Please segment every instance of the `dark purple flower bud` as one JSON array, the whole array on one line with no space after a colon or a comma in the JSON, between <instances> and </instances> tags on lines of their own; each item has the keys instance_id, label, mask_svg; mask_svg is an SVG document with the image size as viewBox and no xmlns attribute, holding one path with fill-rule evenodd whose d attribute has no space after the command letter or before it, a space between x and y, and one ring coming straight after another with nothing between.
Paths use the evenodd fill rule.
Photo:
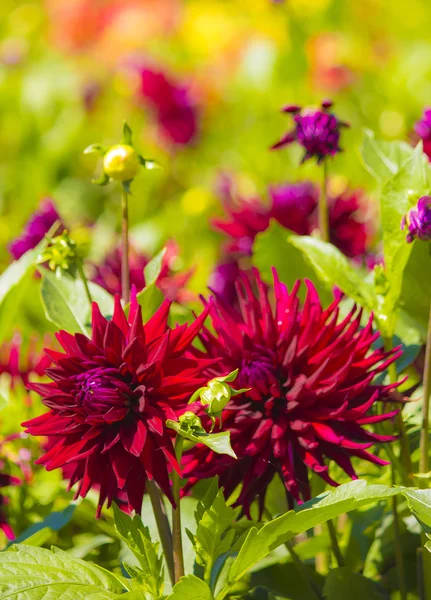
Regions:
<instances>
[{"instance_id":1,"label":"dark purple flower bud","mask_svg":"<svg viewBox=\"0 0 431 600\"><path fill-rule=\"evenodd\" d=\"M318 163L322 162L327 156L333 156L342 150L339 145L340 137L340 129L349 125L339 120L333 113L328 112L332 105L332 101L326 100L321 105L321 110L308 109L300 111L298 106L292 105L286 107L282 111L294 114L293 118L295 125L294 129L283 136L271 149L278 149L295 141L305 149L305 153L302 162L314 157L316 158Z\"/></svg>"},{"instance_id":2,"label":"dark purple flower bud","mask_svg":"<svg viewBox=\"0 0 431 600\"><path fill-rule=\"evenodd\" d=\"M416 207L411 209L403 218L401 224L401 229L408 228L406 239L408 243L412 243L417 238L423 241L431 241L431 196L424 196L420 198Z\"/></svg>"}]
</instances>

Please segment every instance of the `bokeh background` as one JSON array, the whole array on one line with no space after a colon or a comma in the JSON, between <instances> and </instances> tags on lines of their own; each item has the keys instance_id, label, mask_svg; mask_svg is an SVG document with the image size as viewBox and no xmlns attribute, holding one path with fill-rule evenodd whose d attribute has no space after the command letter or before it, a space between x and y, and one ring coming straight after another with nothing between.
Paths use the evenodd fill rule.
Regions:
<instances>
[{"instance_id":1,"label":"bokeh background","mask_svg":"<svg viewBox=\"0 0 431 600\"><path fill-rule=\"evenodd\" d=\"M1 0L0 11L0 264L3 269L11 262L10 242L22 233L25 224L43 200L50 197L75 240L84 248L88 265L102 263L115 247L120 224L119 189L115 184L103 188L90 183L102 168L96 156L82 153L94 141L108 146L120 140L123 119L130 123L139 152L160 162L161 169L142 172L133 183L130 202L131 236L135 252L150 257L171 240L169 269L172 274L191 273L177 313L179 319L209 283L216 266L230 261L227 236L214 226L214 219L224 218L227 203L255 199L260 207L270 207L272 187L307 180L321 185L322 171L312 160L300 166L302 150L293 146L274 153L268 149L290 126L290 119L279 110L288 103L315 105L328 96L335 101L334 112L351 125L342 135L343 152L331 160L329 190L333 196L357 189L368 200L355 217L366 228L366 256L361 254L360 263L379 255L378 217L375 182L362 165L358 148L365 128L373 130L378 139L414 141L413 126L431 99L431 11L426 0L295 0L51 0L28 2ZM20 377L35 369L44 334L55 329L44 316L38 296L39 281L32 279L21 298L20 309L11 321L0 351L0 379L0 392L10 404L0 404L2 465L24 482L0 498L15 534L40 544L72 547L78 556L96 557L99 564L118 567L118 546L111 522L94 520L93 496L73 508L60 472L47 473L32 464L41 451L37 441L22 438L20 423L41 410L29 399ZM0 531L0 545L7 540ZM45 516L50 524L39 524ZM71 521L73 511L80 513Z\"/></svg>"}]
</instances>

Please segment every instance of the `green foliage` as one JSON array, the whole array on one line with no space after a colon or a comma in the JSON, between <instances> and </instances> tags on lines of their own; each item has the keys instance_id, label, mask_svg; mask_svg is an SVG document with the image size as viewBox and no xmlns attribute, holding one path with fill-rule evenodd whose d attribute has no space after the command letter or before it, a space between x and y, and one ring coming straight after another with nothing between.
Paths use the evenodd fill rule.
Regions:
<instances>
[{"instance_id":1,"label":"green foliage","mask_svg":"<svg viewBox=\"0 0 431 600\"><path fill-rule=\"evenodd\" d=\"M167 600L213 600L210 588L206 583L194 575L188 575L181 578L181 579L174 587L172 593L168 596Z\"/></svg>"},{"instance_id":2,"label":"green foliage","mask_svg":"<svg viewBox=\"0 0 431 600\"><path fill-rule=\"evenodd\" d=\"M364 128L362 144L360 148L360 155L364 166L367 170L379 183L383 184L396 175L407 161L411 158L413 151L412 147L406 142L398 142L376 141L374 132Z\"/></svg>"},{"instance_id":3,"label":"green foliage","mask_svg":"<svg viewBox=\"0 0 431 600\"><path fill-rule=\"evenodd\" d=\"M139 567L124 563L124 567L130 576L142 586L143 591L151 594L153 598L157 599L162 595L164 582L163 564L163 560L159 553L159 542L152 543L150 535L149 529L143 525L141 518L137 515L131 517L119 509L115 503L113 506L115 527L118 535L127 545L138 561Z\"/></svg>"},{"instance_id":4,"label":"green foliage","mask_svg":"<svg viewBox=\"0 0 431 600\"><path fill-rule=\"evenodd\" d=\"M217 578L212 576L214 566L218 558L232 550L237 533L234 526L239 511L227 506L222 489L218 489L217 479L215 479L204 497L198 504L195 512L197 527L195 534L187 531L195 550L197 564L203 567L204 579L214 588Z\"/></svg>"},{"instance_id":5,"label":"green foliage","mask_svg":"<svg viewBox=\"0 0 431 600\"><path fill-rule=\"evenodd\" d=\"M83 282L79 279L75 279L64 273L59 278L52 272L45 269L39 269L42 274L41 297L47 319L60 328L73 333L83 333L88 335L91 323L91 308L87 299ZM89 283L89 288L93 301L97 302L102 313L108 317L112 316L113 310L113 299L111 295L99 286L93 283Z\"/></svg>"},{"instance_id":6,"label":"green foliage","mask_svg":"<svg viewBox=\"0 0 431 600\"><path fill-rule=\"evenodd\" d=\"M273 550L291 539L296 535L337 516L358 508L371 502L382 500L399 493L399 490L380 485L367 485L365 481L357 480L343 485L332 492L326 494L321 498L315 498L311 503L306 503L300 511L291 511L267 523L259 530L254 527L250 530L237 556L230 569L228 580L229 584L233 583L241 578L249 570Z\"/></svg>"},{"instance_id":7,"label":"green foliage","mask_svg":"<svg viewBox=\"0 0 431 600\"><path fill-rule=\"evenodd\" d=\"M347 597L350 600L389 600L389 594L375 582L358 573L353 572L347 568L337 568L329 571L323 590L323 596L329 600L346 600Z\"/></svg>"},{"instance_id":8,"label":"green foliage","mask_svg":"<svg viewBox=\"0 0 431 600\"><path fill-rule=\"evenodd\" d=\"M44 598L67 600L114 600L128 597L123 594L127 589L120 579L101 568L81 560L56 548L49 550L30 546L20 545L0 554L0 597L12 600L40 600ZM133 596L133 600L137 600L138 596ZM132 600L132 596L128 596L129 600Z\"/></svg>"}]
</instances>

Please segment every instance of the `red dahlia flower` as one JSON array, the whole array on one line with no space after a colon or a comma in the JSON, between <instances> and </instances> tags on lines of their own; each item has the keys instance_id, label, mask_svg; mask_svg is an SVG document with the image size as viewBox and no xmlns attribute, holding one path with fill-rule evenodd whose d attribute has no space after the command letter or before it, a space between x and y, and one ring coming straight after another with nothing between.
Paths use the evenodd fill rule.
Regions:
<instances>
[{"instance_id":1,"label":"red dahlia flower","mask_svg":"<svg viewBox=\"0 0 431 600\"><path fill-rule=\"evenodd\" d=\"M377 435L363 426L393 418L398 410L376 415L369 412L377 402L388 400L388 393L392 386L373 384L373 378L402 354L398 349L387 351L371 348L380 335L372 332L371 317L364 329L360 327L361 311L354 307L346 318L339 320L339 300L335 300L326 310L322 308L316 290L310 281L306 281L307 295L302 308L298 296L299 281L290 293L274 272L275 307L271 308L268 289L254 270L258 293L254 294L248 277L239 278L237 285L239 311L217 298L211 314L214 334L205 328L200 336L208 356L221 359L208 370L208 377L228 373L238 368L239 374L235 382L236 388L249 387L250 391L233 398L222 413L223 429L230 431L232 446L239 460L215 454L200 444L185 455L186 465L183 473L191 477L190 485L202 478L218 475L227 495L231 494L241 481L242 487L237 503L249 515L252 501L257 498L262 509L267 487L277 472L284 483L289 503L310 499L309 468L331 485L337 485L328 472L328 459L335 461L352 479L357 478L350 458L355 457L380 465L388 463L367 451L375 443L394 440L392 436Z\"/></svg>"},{"instance_id":2,"label":"red dahlia flower","mask_svg":"<svg viewBox=\"0 0 431 600\"><path fill-rule=\"evenodd\" d=\"M171 467L179 471L169 430L164 427L166 419L176 419L195 390L207 381L204 370L210 364L207 359L185 355L207 316L208 308L189 327L186 323L171 330L167 324L170 302L166 300L150 320L144 326L140 307L134 297L127 320L117 296L115 310L111 322L102 316L97 305L93 303L92 332L91 339L82 334L72 335L62 330L56 336L64 352L47 351L55 366L45 372L53 381L49 383L33 383L28 387L40 394L48 412L23 424L29 434L39 436L57 436L57 443L37 461L51 470L73 464L69 487L78 483L75 496L85 497L92 486L99 489L98 516L105 501L109 506L115 496L127 497L128 506L139 512L147 479L155 481L173 503L168 474Z\"/></svg>"},{"instance_id":3,"label":"red dahlia flower","mask_svg":"<svg viewBox=\"0 0 431 600\"><path fill-rule=\"evenodd\" d=\"M14 533L11 527L7 521L6 515L3 509L9 502L8 498L0 494L0 530L2 530L8 539L13 540L15 537ZM20 485L20 480L16 477L12 476L6 473L0 473L0 488L1 488L13 485ZM4 461L0 459L0 469L4 469Z\"/></svg>"}]
</instances>

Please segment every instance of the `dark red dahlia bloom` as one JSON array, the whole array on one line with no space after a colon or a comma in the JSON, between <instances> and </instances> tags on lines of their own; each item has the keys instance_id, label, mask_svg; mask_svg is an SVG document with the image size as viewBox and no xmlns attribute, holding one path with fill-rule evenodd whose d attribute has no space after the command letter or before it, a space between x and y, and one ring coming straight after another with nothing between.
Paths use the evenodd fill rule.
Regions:
<instances>
[{"instance_id":1,"label":"dark red dahlia bloom","mask_svg":"<svg viewBox=\"0 0 431 600\"><path fill-rule=\"evenodd\" d=\"M26 252L36 247L57 220L61 222L60 217L52 200L48 198L41 202L39 210L34 213L26 225L22 234L11 243L8 248L10 253L14 259L18 259Z\"/></svg>"},{"instance_id":2,"label":"dark red dahlia bloom","mask_svg":"<svg viewBox=\"0 0 431 600\"><path fill-rule=\"evenodd\" d=\"M189 270L182 273L173 273L170 266L178 258L178 248L174 241L169 241L166 245L167 250L163 260L162 269L157 281L157 285L168 299L180 302L184 302L192 298L192 295L184 289L193 272ZM121 294L121 248L117 247L111 253L107 255L102 263L97 265L92 265L93 270L92 281L105 289L113 295L117 294ZM129 258L130 272L130 281L131 285L135 286L137 292L141 291L145 286L144 268L151 259L131 247Z\"/></svg>"},{"instance_id":3,"label":"dark red dahlia bloom","mask_svg":"<svg viewBox=\"0 0 431 600\"><path fill-rule=\"evenodd\" d=\"M374 222L365 215L369 203L361 190L349 190L337 196L329 199L329 219L330 241L349 258L363 257L366 253L375 230Z\"/></svg>"},{"instance_id":4,"label":"dark red dahlia bloom","mask_svg":"<svg viewBox=\"0 0 431 600\"><path fill-rule=\"evenodd\" d=\"M184 86L180 85L164 72L145 67L138 69L141 80L139 94L142 100L153 109L157 117L160 128L164 136L173 143L179 145L185 145L190 143L196 138L198 131L198 120L196 107L191 98L189 90Z\"/></svg>"},{"instance_id":5,"label":"dark red dahlia bloom","mask_svg":"<svg viewBox=\"0 0 431 600\"><path fill-rule=\"evenodd\" d=\"M372 332L372 318L363 329L360 325L361 311L354 308L344 319L339 319L339 299L324 310L314 287L310 281L306 281L307 295L302 307L298 297L299 281L290 294L274 273L274 287L275 307L270 306L270 293L255 270L258 293L254 294L248 277L242 277L237 284L239 311L217 298L211 314L214 333L204 328L201 339L208 356L221 358L219 362L209 369L209 375L216 376L239 369L236 387L251 387L250 391L233 398L222 413L223 428L230 431L232 446L238 457L238 461L211 452L200 444L186 454L185 474L191 477L191 484L202 478L218 475L227 495L231 494L241 481L243 485L237 502L248 515L252 501L257 498L262 509L267 488L275 474L279 474L285 486L289 502L310 499L309 470L314 471L331 485L337 485L328 473L328 460L335 461L351 478L357 478L350 458L355 457L380 465L388 464L367 450L376 443L393 440L391 436L378 435L368 430L364 426L392 418L398 411L372 415L372 408L376 403L387 400L391 386L373 384L374 377L386 369L402 352L397 349L386 352L372 347L380 335Z\"/></svg>"},{"instance_id":6,"label":"dark red dahlia bloom","mask_svg":"<svg viewBox=\"0 0 431 600\"><path fill-rule=\"evenodd\" d=\"M8 498L0 494L0 530L2 530L8 539L13 540L15 536L11 526L9 524L6 517L6 513L4 509L9 502ZM0 473L0 488L1 488L13 485L19 485L21 481L17 478L5 473ZM4 461L0 461L0 467L4 466L1 463Z\"/></svg>"},{"instance_id":7,"label":"dark red dahlia bloom","mask_svg":"<svg viewBox=\"0 0 431 600\"><path fill-rule=\"evenodd\" d=\"M284 108L283 111L293 115L295 125L294 129L283 136L280 141L273 145L270 149L278 149L283 147L296 141L305 149L305 153L302 162L314 157L316 158L318 163L322 162L326 157L335 155L342 150L339 145L341 128L349 126L344 122L339 120L334 113L328 112L332 106L332 101L324 101L321 105L321 110L305 109L295 105L290 105Z\"/></svg>"},{"instance_id":8,"label":"dark red dahlia bloom","mask_svg":"<svg viewBox=\"0 0 431 600\"><path fill-rule=\"evenodd\" d=\"M423 113L422 118L418 121L416 123L414 127L413 140L416 144L419 140L423 140L423 151L431 161L431 108L426 108Z\"/></svg>"},{"instance_id":9,"label":"dark red dahlia bloom","mask_svg":"<svg viewBox=\"0 0 431 600\"><path fill-rule=\"evenodd\" d=\"M75 496L85 497L92 486L99 489L98 515L105 501L109 506L114 497L126 497L128 506L136 511L140 510L147 479L154 480L173 503L168 474L170 468L179 469L169 431L165 427L166 419L176 419L195 390L208 380L203 372L209 360L185 356L203 323L208 309L190 326L186 324L171 330L167 324L170 302L166 300L150 320L144 326L140 307L134 297L127 320L117 295L113 317L110 322L102 316L97 305L93 304L92 333L91 339L82 334L72 335L62 330L56 336L64 352L47 351L55 366L45 372L52 379L52 383L33 383L28 387L40 394L48 412L23 424L29 434L39 436L57 436L57 443L37 461L51 470L73 464L69 487L78 484Z\"/></svg>"}]
</instances>

